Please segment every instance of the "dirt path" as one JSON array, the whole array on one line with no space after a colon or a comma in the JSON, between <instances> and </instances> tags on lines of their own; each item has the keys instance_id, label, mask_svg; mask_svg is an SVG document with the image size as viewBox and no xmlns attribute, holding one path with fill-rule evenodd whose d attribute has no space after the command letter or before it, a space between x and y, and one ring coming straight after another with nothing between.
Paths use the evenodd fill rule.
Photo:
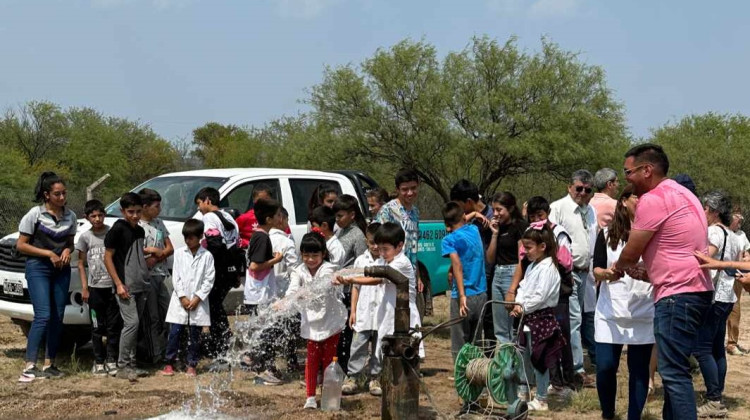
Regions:
<instances>
[{"instance_id":1,"label":"dirt path","mask_svg":"<svg viewBox=\"0 0 750 420\"><path fill-rule=\"evenodd\" d=\"M179 409L188 403L195 407L202 401L207 408L213 396L206 392L196 392L197 386L196 380L180 375L170 378L151 376L132 383L112 378L95 378L89 372L92 361L91 350L84 348L77 352L74 358L61 364L62 369L72 374L60 380L37 381L31 384L20 384L16 382L23 365L25 340L19 329L6 318L0 318L0 418L73 419L123 419L152 417ZM220 393L222 413L241 418L299 419L304 418L379 418L380 400L367 394L345 397L342 403L342 412L337 414L305 411L301 408L304 401L304 384L301 375L292 376L287 384L277 387L256 386L249 374L238 372L230 382L228 376L199 375L197 382L205 389L212 381L232 383ZM460 402L453 388L450 343L447 332L426 338L427 361L422 367L425 385L437 407L433 406L423 391L421 398L419 418L440 418L442 414L453 417L460 407ZM750 356L738 357L730 357L725 396L731 419L750 419L750 410L745 396L750 377ZM600 418L595 390L584 390L567 407L553 407L554 411L537 416L541 418L587 420ZM661 386L657 375L656 396L648 404L645 419L657 419L661 417ZM618 391L618 412L624 417L627 400L627 384L625 376L620 376ZM447 298L441 297L435 300L437 316L427 319L427 325L447 319ZM750 315L746 315L742 326L741 341L750 344ZM746 294L741 301L746 314L750 314L750 299ZM695 379L696 391L704 391L702 379L699 374Z\"/></svg>"}]
</instances>

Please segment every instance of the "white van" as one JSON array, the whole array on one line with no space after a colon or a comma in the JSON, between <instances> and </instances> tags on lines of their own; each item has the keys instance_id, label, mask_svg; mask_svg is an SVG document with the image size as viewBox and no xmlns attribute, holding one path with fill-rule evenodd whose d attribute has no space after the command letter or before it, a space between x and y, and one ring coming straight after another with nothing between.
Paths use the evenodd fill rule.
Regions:
<instances>
[{"instance_id":1,"label":"white van","mask_svg":"<svg viewBox=\"0 0 750 420\"><path fill-rule=\"evenodd\" d=\"M378 187L374 181L362 173L351 171L343 171L339 173L305 170L256 168L238 168L234 169L212 169L170 173L152 179L134 188L134 193L146 187L156 190L162 196L162 211L160 215L170 233L171 241L176 249L185 244L181 232L183 223L197 214L194 197L201 188L213 187L219 190L221 198L220 207L236 214L242 214L249 209L253 187L261 183L269 185L273 190L273 198L278 199L288 211L290 228L296 241L300 240L307 230L308 204L313 190L322 184L330 184L342 194L349 194L359 199L364 215L369 214L364 193L365 189ZM27 334L34 316L25 278L25 257L16 251L15 244L18 237L17 232L0 239L0 315L8 316ZM63 336L68 342L85 343L90 339L90 322L82 302L76 252L71 263L70 301L65 310L64 322L66 329ZM242 286L231 291L225 301L225 306L230 313L235 311L242 302L243 292ZM120 215L119 200L107 206L106 224L111 226ZM90 228L90 224L82 217L79 221L78 235Z\"/></svg>"}]
</instances>

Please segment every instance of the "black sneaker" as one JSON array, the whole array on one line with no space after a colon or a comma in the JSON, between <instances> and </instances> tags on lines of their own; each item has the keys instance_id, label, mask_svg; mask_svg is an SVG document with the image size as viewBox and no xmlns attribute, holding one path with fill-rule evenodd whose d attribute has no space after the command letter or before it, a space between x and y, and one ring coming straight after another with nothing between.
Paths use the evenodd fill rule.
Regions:
<instances>
[{"instance_id":1,"label":"black sneaker","mask_svg":"<svg viewBox=\"0 0 750 420\"><path fill-rule=\"evenodd\" d=\"M40 379L46 379L50 377L48 373L38 369L36 366L32 366L24 370L19 378L19 382L24 383L28 383Z\"/></svg>"},{"instance_id":2,"label":"black sneaker","mask_svg":"<svg viewBox=\"0 0 750 420\"><path fill-rule=\"evenodd\" d=\"M43 373L45 373L51 378L61 378L65 376L65 373L64 373L58 369L55 365L51 365L43 368Z\"/></svg>"}]
</instances>

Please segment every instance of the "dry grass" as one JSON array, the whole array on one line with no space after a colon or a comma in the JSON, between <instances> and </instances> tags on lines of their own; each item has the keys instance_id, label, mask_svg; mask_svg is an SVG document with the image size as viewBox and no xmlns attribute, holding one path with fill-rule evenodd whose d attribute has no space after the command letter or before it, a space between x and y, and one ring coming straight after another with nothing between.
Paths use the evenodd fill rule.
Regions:
<instances>
[{"instance_id":1,"label":"dry grass","mask_svg":"<svg viewBox=\"0 0 750 420\"><path fill-rule=\"evenodd\" d=\"M213 378L209 374L199 375L197 382L182 375L171 378L148 377L133 383L111 378L96 378L90 372L92 358L90 349L84 348L75 353L74 357L60 361L60 367L69 374L66 378L20 385L15 382L23 366L25 340L19 330L6 319L0 318L0 395L0 418L27 417L45 419L72 418L103 418L105 412L117 411L116 415L107 418L143 418L178 409L187 401L195 401L197 383L207 385ZM380 400L367 394L346 397L342 402L343 412L337 414L303 411L301 407L304 400L304 386L299 375L290 378L289 382L279 387L266 387L254 384L251 375L242 372L236 373L231 385L220 394L225 402L220 409L228 414L244 418L250 415L261 418L298 420L302 418L379 418ZM461 403L453 388L450 343L447 330L432 335L426 339L427 360L422 367L424 386L432 397L432 404L424 393L420 399L420 417L429 419L451 417L458 411ZM750 357L730 357L725 397L732 418L750 418L745 395L746 384L750 381ZM566 405L552 405L552 411L532 417L568 420L592 420L600 418L598 399L595 390L587 389L577 395ZM627 391L626 363L623 359L618 380L617 414L626 419ZM656 393L645 409L644 419L657 419L661 417L662 393L660 381L657 376ZM448 319L448 297L436 297L434 303L436 315L425 320L425 325L435 325ZM745 342L750 341L750 315L746 315L742 333ZM699 374L695 379L695 389L701 392L705 389ZM750 311L750 301L745 297L742 304Z\"/></svg>"}]
</instances>

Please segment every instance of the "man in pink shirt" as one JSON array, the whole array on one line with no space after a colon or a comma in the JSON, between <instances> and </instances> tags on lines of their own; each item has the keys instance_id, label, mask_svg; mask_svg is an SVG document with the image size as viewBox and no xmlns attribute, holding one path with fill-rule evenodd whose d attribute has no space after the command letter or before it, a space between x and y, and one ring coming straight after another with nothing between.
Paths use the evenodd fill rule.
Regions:
<instances>
[{"instance_id":1,"label":"man in pink shirt","mask_svg":"<svg viewBox=\"0 0 750 420\"><path fill-rule=\"evenodd\" d=\"M693 256L694 251L707 252L707 224L702 205L694 194L666 176L670 165L668 159L660 145L644 144L632 148L625 154L624 171L626 180L633 185L639 201L629 239L618 260L611 269L620 274L635 267L642 256L649 279L653 283L655 303L654 333L658 350L658 369L662 378L664 389L663 419L695 420L697 416L689 359L694 347L698 331L711 305L713 286L708 272L700 268L698 260Z\"/></svg>"},{"instance_id":2,"label":"man in pink shirt","mask_svg":"<svg viewBox=\"0 0 750 420\"><path fill-rule=\"evenodd\" d=\"M614 216L615 209L617 204L617 199L619 192L619 182L616 171L610 168L602 168L595 173L593 184L597 192L594 195L589 204L596 210L598 226L600 230L607 226Z\"/></svg>"}]
</instances>

